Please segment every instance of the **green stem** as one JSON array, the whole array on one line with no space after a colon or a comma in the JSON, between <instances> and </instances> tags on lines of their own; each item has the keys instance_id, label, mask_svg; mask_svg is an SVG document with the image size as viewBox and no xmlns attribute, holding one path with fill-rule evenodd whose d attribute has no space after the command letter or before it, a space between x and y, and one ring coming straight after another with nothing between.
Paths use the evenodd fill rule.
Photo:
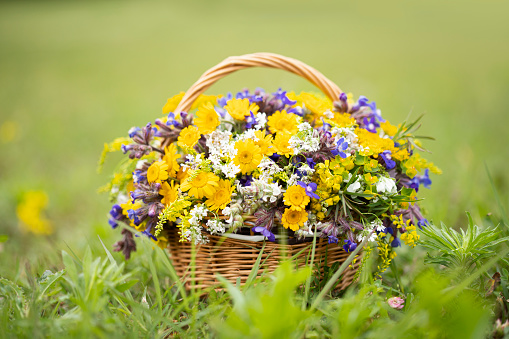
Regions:
<instances>
[{"instance_id":1,"label":"green stem","mask_svg":"<svg viewBox=\"0 0 509 339\"><path fill-rule=\"evenodd\" d=\"M395 260L393 258L390 265L391 269L391 270L393 273L398 284L400 290L402 294L405 294L404 288L401 282L398 272Z\"/></svg>"}]
</instances>

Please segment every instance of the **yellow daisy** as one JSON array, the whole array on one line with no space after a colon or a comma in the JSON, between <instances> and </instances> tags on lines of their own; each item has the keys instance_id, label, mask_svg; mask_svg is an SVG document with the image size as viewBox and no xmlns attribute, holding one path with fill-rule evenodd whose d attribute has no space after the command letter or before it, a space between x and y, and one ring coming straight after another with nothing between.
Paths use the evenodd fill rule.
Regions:
<instances>
[{"instance_id":1,"label":"yellow daisy","mask_svg":"<svg viewBox=\"0 0 509 339\"><path fill-rule=\"evenodd\" d=\"M273 149L275 153L289 157L293 154L293 150L290 147L289 141L291 137L291 133L278 133L275 138L273 142Z\"/></svg>"},{"instance_id":2,"label":"yellow daisy","mask_svg":"<svg viewBox=\"0 0 509 339\"><path fill-rule=\"evenodd\" d=\"M256 145L250 138L246 140L240 140L235 143L235 147L237 150L237 154L233 160L235 165L239 166L243 175L251 172L255 170L260 163L263 157L260 147Z\"/></svg>"},{"instance_id":3,"label":"yellow daisy","mask_svg":"<svg viewBox=\"0 0 509 339\"><path fill-rule=\"evenodd\" d=\"M210 172L206 172L202 171L196 174L196 170L189 170L189 175L184 181L181 185L182 191L189 191L189 195L194 197L200 199L205 196L208 197L212 196L218 188L219 177Z\"/></svg>"},{"instance_id":4,"label":"yellow daisy","mask_svg":"<svg viewBox=\"0 0 509 339\"><path fill-rule=\"evenodd\" d=\"M162 161L159 161L155 162L148 168L147 173L147 179L149 183L155 183L153 182L162 183L160 182L168 179L168 164L165 163L167 162Z\"/></svg>"},{"instance_id":5,"label":"yellow daisy","mask_svg":"<svg viewBox=\"0 0 509 339\"><path fill-rule=\"evenodd\" d=\"M184 167L180 167L177 173L176 178L182 183L189 175L188 170L183 168Z\"/></svg>"},{"instance_id":6,"label":"yellow daisy","mask_svg":"<svg viewBox=\"0 0 509 339\"><path fill-rule=\"evenodd\" d=\"M321 123L321 118L326 110L333 110L333 105L330 99L323 96L312 94L313 93L302 92L298 95L292 92L287 94L290 100L297 100L298 104L303 105L310 111L311 111L311 115L308 120L311 121L316 121L317 123Z\"/></svg>"},{"instance_id":7,"label":"yellow daisy","mask_svg":"<svg viewBox=\"0 0 509 339\"><path fill-rule=\"evenodd\" d=\"M211 102L207 102L199 108L196 114L196 118L194 120L195 125L197 126L201 134L208 134L214 131L220 123L219 116L215 110L214 106Z\"/></svg>"},{"instance_id":8,"label":"yellow daisy","mask_svg":"<svg viewBox=\"0 0 509 339\"><path fill-rule=\"evenodd\" d=\"M304 210L300 211L289 209L285 209L285 211L282 217L282 219L283 227L288 228L289 228L294 231L296 231L307 221L308 217L308 213Z\"/></svg>"},{"instance_id":9,"label":"yellow daisy","mask_svg":"<svg viewBox=\"0 0 509 339\"><path fill-rule=\"evenodd\" d=\"M163 106L162 111L163 114L167 114L174 111L182 99L185 93L184 92L180 92L180 93L168 99L166 104Z\"/></svg>"},{"instance_id":10,"label":"yellow daisy","mask_svg":"<svg viewBox=\"0 0 509 339\"><path fill-rule=\"evenodd\" d=\"M306 190L302 187L298 185L294 186L290 186L287 190L284 195L284 201L285 205L290 206L290 209L299 211L304 210L306 206L310 200L309 196L306 194Z\"/></svg>"},{"instance_id":11,"label":"yellow daisy","mask_svg":"<svg viewBox=\"0 0 509 339\"><path fill-rule=\"evenodd\" d=\"M193 126L189 126L185 128L180 132L180 133L177 144L182 147L188 147L192 148L197 142L200 138L201 135L197 127Z\"/></svg>"},{"instance_id":12,"label":"yellow daisy","mask_svg":"<svg viewBox=\"0 0 509 339\"><path fill-rule=\"evenodd\" d=\"M234 119L244 121L245 117L250 115L250 112L253 112L253 114L257 114L259 107L255 104L250 104L249 99L246 98L242 99L232 99L228 101L226 106L224 107L226 110Z\"/></svg>"},{"instance_id":13,"label":"yellow daisy","mask_svg":"<svg viewBox=\"0 0 509 339\"><path fill-rule=\"evenodd\" d=\"M159 194L160 194L164 197L161 201L164 205L168 205L173 202L178 198L178 191L179 185L177 184L172 180L170 185L168 182L164 182L161 189L159 190Z\"/></svg>"},{"instance_id":14,"label":"yellow daisy","mask_svg":"<svg viewBox=\"0 0 509 339\"><path fill-rule=\"evenodd\" d=\"M207 199L206 204L210 210L215 211L219 209L224 209L231 200L231 196L233 192L233 188L229 180L220 180L218 187L214 194Z\"/></svg>"},{"instance_id":15,"label":"yellow daisy","mask_svg":"<svg viewBox=\"0 0 509 339\"><path fill-rule=\"evenodd\" d=\"M180 167L178 163L177 164L177 159L181 157L181 155L177 153L176 145L173 143L166 147L165 148L165 154L163 157L163 161L165 161L168 166L168 172L169 176L174 177L175 177Z\"/></svg>"},{"instance_id":16,"label":"yellow daisy","mask_svg":"<svg viewBox=\"0 0 509 339\"><path fill-rule=\"evenodd\" d=\"M257 130L256 132L255 130L255 135L258 139L259 140L255 142L255 145L259 146L262 154L269 156L273 154L272 139L273 138L271 134L266 135L265 131Z\"/></svg>"},{"instance_id":17,"label":"yellow daisy","mask_svg":"<svg viewBox=\"0 0 509 339\"><path fill-rule=\"evenodd\" d=\"M277 111L272 115L268 117L268 121L267 123L269 127L271 133L288 132L294 134L298 131L298 116L292 113L288 113L284 110L282 111Z\"/></svg>"},{"instance_id":18,"label":"yellow daisy","mask_svg":"<svg viewBox=\"0 0 509 339\"><path fill-rule=\"evenodd\" d=\"M217 102L217 98L222 96L220 94L219 96L213 95L206 95L202 94L196 99L192 105L191 110L193 110L200 107L201 106L208 103L212 103L214 106Z\"/></svg>"}]
</instances>

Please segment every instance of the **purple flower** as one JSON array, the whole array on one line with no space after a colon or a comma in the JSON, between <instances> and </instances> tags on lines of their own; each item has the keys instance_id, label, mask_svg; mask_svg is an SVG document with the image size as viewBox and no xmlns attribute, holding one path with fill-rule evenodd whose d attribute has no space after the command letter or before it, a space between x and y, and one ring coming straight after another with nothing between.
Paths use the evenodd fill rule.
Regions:
<instances>
[{"instance_id":1,"label":"purple flower","mask_svg":"<svg viewBox=\"0 0 509 339\"><path fill-rule=\"evenodd\" d=\"M319 197L315 192L317 188L317 184L312 182L308 185L301 181L297 181L297 184L305 189L306 194L310 197L312 198L319 199Z\"/></svg>"},{"instance_id":2,"label":"purple flower","mask_svg":"<svg viewBox=\"0 0 509 339\"><path fill-rule=\"evenodd\" d=\"M288 113L292 113L302 117L304 115L304 111L303 111L302 107L296 106L296 107L288 109L287 112Z\"/></svg>"},{"instance_id":3,"label":"purple flower","mask_svg":"<svg viewBox=\"0 0 509 339\"><path fill-rule=\"evenodd\" d=\"M419 181L425 188L429 189L432 182L429 177L429 169L426 169L424 175L419 177Z\"/></svg>"},{"instance_id":4,"label":"purple flower","mask_svg":"<svg viewBox=\"0 0 509 339\"><path fill-rule=\"evenodd\" d=\"M355 250L357 246L357 244L348 239L346 239L344 240L345 244L343 247L343 249L347 252L351 252Z\"/></svg>"},{"instance_id":5,"label":"purple flower","mask_svg":"<svg viewBox=\"0 0 509 339\"><path fill-rule=\"evenodd\" d=\"M239 180L241 185L244 186L251 186L253 179L252 175L243 175Z\"/></svg>"},{"instance_id":6,"label":"purple flower","mask_svg":"<svg viewBox=\"0 0 509 339\"><path fill-rule=\"evenodd\" d=\"M347 101L347 94L343 92L339 95L339 100L346 103Z\"/></svg>"},{"instance_id":7,"label":"purple flower","mask_svg":"<svg viewBox=\"0 0 509 339\"><path fill-rule=\"evenodd\" d=\"M379 154L384 161L387 169L388 170L395 168L396 164L396 163L391 157L392 152L388 150L386 150Z\"/></svg>"},{"instance_id":8,"label":"purple flower","mask_svg":"<svg viewBox=\"0 0 509 339\"><path fill-rule=\"evenodd\" d=\"M313 158L309 157L310 158L306 158L306 162L308 166L312 169L314 169L314 168L316 164L313 160Z\"/></svg>"},{"instance_id":9,"label":"purple flower","mask_svg":"<svg viewBox=\"0 0 509 339\"><path fill-rule=\"evenodd\" d=\"M338 238L333 235L329 235L328 238L328 243L330 244L334 243L337 244L338 242Z\"/></svg>"},{"instance_id":10,"label":"purple flower","mask_svg":"<svg viewBox=\"0 0 509 339\"><path fill-rule=\"evenodd\" d=\"M168 126L172 125L175 126L179 126L180 124L176 119L175 121L175 116L173 112L171 112L168 114L168 118L166 124Z\"/></svg>"},{"instance_id":11,"label":"purple flower","mask_svg":"<svg viewBox=\"0 0 509 339\"><path fill-rule=\"evenodd\" d=\"M245 119L247 123L246 124L246 128L249 129L256 125L256 119L252 111L250 111L250 116Z\"/></svg>"},{"instance_id":12,"label":"purple flower","mask_svg":"<svg viewBox=\"0 0 509 339\"><path fill-rule=\"evenodd\" d=\"M116 204L114 206L113 204L111 211L110 209L110 214L115 220L119 220L122 216L122 208L120 205Z\"/></svg>"},{"instance_id":13,"label":"purple flower","mask_svg":"<svg viewBox=\"0 0 509 339\"><path fill-rule=\"evenodd\" d=\"M254 232L260 233L268 239L269 241L274 242L275 240L275 235L264 227L260 226L256 226L251 229Z\"/></svg>"}]
</instances>

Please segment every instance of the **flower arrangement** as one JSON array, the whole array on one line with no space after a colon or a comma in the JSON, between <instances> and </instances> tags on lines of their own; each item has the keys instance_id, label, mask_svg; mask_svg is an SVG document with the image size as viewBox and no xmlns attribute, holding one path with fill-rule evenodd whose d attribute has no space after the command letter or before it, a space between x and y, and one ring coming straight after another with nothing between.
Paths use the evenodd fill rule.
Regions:
<instances>
[{"instance_id":1,"label":"flower arrangement","mask_svg":"<svg viewBox=\"0 0 509 339\"><path fill-rule=\"evenodd\" d=\"M200 95L189 112L174 112L184 93L179 94L169 99L162 109L164 116L141 128L135 127L129 131L129 138L121 138L105 146L103 160L107 152L121 150L130 157L122 162L107 189L115 203L110 212L110 224L115 229L119 222L125 222L124 239L116 245L128 257L135 246L131 231L150 238L163 248L167 246L169 228L178 228L181 242L207 243L209 235L261 235L268 241L305 241L316 234L350 253L367 237L377 245L386 267L394 255L392 248L405 244L413 248L419 238L415 228L424 226L429 222L421 215L416 196L421 186L430 187L430 172L439 174L440 170L419 155L422 145L413 134L417 128L417 123L393 125L383 118L375 103L362 96L355 100L351 94L341 93L335 102L316 94L304 92L297 94L280 89L270 95L260 88L251 93L247 90L224 96ZM252 224L245 220L252 215L257 220Z\"/></svg>"}]
</instances>

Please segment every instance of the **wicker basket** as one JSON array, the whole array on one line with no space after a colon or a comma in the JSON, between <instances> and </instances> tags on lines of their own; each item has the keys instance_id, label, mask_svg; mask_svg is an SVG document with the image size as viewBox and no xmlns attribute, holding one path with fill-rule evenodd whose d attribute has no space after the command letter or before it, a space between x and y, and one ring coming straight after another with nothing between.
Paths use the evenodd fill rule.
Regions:
<instances>
[{"instance_id":1,"label":"wicker basket","mask_svg":"<svg viewBox=\"0 0 509 339\"><path fill-rule=\"evenodd\" d=\"M185 283L186 289L191 289L193 285L197 288L204 288L218 286L219 282L216 278L216 274L220 274L234 284L240 279L241 284L245 283L262 249L262 264L259 275L266 271L271 272L275 270L282 258L296 256L295 262L298 267L305 267L310 256L311 242L302 242L291 245L267 242L258 242L235 239L222 236L207 235L209 239L209 243L197 246L195 256L195 265L191 268L193 246L189 243L180 242L177 228L172 228L169 235L169 252L175 268L180 277ZM265 67L285 70L303 77L315 85L334 102L342 92L336 85L315 69L297 60L270 53L256 53L235 57L229 57L203 74L198 81L194 83L184 96L174 113L187 112L198 97L202 93L219 79L231 73L241 69L253 67ZM349 255L342 247L335 244L329 245L325 239L317 239L315 250L315 274L322 276L325 263L329 267L336 263L342 264ZM358 261L346 270L336 288L343 289L351 284L358 265Z\"/></svg>"}]
</instances>

